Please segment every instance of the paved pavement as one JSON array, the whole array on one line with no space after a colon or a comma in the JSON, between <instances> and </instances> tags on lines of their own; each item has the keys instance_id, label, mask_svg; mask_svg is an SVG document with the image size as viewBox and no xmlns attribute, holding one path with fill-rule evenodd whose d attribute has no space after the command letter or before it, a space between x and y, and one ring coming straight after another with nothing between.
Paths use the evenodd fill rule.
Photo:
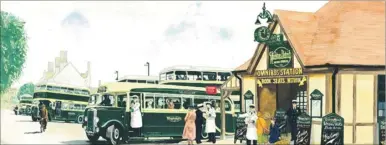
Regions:
<instances>
[{"instance_id":1,"label":"paved pavement","mask_svg":"<svg viewBox=\"0 0 386 145\"><path fill-rule=\"evenodd\" d=\"M92 144L88 140L80 124L73 123L55 122L49 122L47 128L46 132L40 134L40 124L37 122L32 122L31 117L29 116L14 115L14 113L10 110L1 110L1 144ZM167 139L152 139L149 141L131 141L130 144L188 144L185 142L180 142ZM221 141L220 140L215 144L230 144L227 140ZM106 144L104 139L100 138L98 144ZM232 142L233 145L233 139Z\"/></svg>"}]
</instances>

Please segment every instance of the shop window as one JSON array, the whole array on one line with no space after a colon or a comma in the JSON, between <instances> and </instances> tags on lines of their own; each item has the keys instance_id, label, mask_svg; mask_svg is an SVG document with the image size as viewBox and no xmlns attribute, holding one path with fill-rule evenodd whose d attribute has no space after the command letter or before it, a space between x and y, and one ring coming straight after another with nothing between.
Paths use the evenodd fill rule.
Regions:
<instances>
[{"instance_id":1,"label":"shop window","mask_svg":"<svg viewBox=\"0 0 386 145\"><path fill-rule=\"evenodd\" d=\"M297 106L300 108L301 112L306 112L307 110L307 91L299 91L297 94L297 100L296 98L297 102Z\"/></svg>"},{"instance_id":2,"label":"shop window","mask_svg":"<svg viewBox=\"0 0 386 145\"><path fill-rule=\"evenodd\" d=\"M385 108L386 110L385 95L385 75L378 75L378 94L377 92L378 96L378 117L385 117L386 115Z\"/></svg>"}]
</instances>

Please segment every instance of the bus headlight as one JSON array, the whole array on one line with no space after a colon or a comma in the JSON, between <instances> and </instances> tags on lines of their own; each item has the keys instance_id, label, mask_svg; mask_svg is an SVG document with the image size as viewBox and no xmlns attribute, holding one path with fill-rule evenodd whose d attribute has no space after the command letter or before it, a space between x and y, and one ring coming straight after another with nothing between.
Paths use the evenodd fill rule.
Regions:
<instances>
[{"instance_id":1,"label":"bus headlight","mask_svg":"<svg viewBox=\"0 0 386 145\"><path fill-rule=\"evenodd\" d=\"M95 117L94 122L97 123L99 122L99 118L97 117Z\"/></svg>"},{"instance_id":2,"label":"bus headlight","mask_svg":"<svg viewBox=\"0 0 386 145\"><path fill-rule=\"evenodd\" d=\"M87 121L88 117L86 117L88 116L84 117L84 121L88 122Z\"/></svg>"}]
</instances>

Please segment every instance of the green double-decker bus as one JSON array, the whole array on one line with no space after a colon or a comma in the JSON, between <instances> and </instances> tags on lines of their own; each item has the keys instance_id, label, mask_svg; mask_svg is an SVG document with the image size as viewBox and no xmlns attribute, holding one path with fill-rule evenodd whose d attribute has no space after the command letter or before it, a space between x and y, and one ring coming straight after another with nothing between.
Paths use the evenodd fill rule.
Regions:
<instances>
[{"instance_id":1,"label":"green double-decker bus","mask_svg":"<svg viewBox=\"0 0 386 145\"><path fill-rule=\"evenodd\" d=\"M68 122L74 121L78 123L82 123L84 119L83 118L83 113L88 103L87 104L90 94L89 88L80 87L68 86L58 84L48 83L44 84L40 84L36 85L36 86L33 98L33 110L31 116L33 121L40 119L39 110L41 104L43 104L47 107L49 120L65 121Z\"/></svg>"},{"instance_id":2,"label":"green double-decker bus","mask_svg":"<svg viewBox=\"0 0 386 145\"><path fill-rule=\"evenodd\" d=\"M86 135L91 142L95 142L101 137L107 140L111 144L117 144L135 138L164 137L169 137L181 139L185 122L184 119L190 105L205 104L209 102L215 101L217 114L216 121L217 131L219 135L221 122L220 105L220 94L209 95L203 87L194 87L167 85L145 84L119 83L110 83L112 84L103 86L105 91L91 96L89 104L84 113L86 117L82 127L84 128ZM134 99L138 99L141 105L140 109L142 114L143 127L141 129L139 134L132 129L130 125L131 116L130 107ZM234 129L233 118L235 114L232 100L228 99L225 100L226 120L226 132L233 135ZM202 136L207 137L204 126ZM127 93L117 93L123 90L127 90Z\"/></svg>"}]
</instances>

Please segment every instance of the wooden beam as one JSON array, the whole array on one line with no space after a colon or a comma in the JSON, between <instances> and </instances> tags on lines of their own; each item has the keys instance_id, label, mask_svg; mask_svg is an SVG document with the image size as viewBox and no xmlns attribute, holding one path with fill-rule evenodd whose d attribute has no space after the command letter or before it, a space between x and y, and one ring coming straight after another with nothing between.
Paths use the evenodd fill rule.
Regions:
<instances>
[{"instance_id":1,"label":"wooden beam","mask_svg":"<svg viewBox=\"0 0 386 145\"><path fill-rule=\"evenodd\" d=\"M225 118L226 120L225 114L226 116L225 111L225 98L226 98L233 92L231 91L226 91L222 90L221 92L222 96L220 101L222 102L220 102L221 106L220 104L221 110L221 139L225 139L226 131L226 124L225 126L226 121Z\"/></svg>"},{"instance_id":2,"label":"wooden beam","mask_svg":"<svg viewBox=\"0 0 386 145\"><path fill-rule=\"evenodd\" d=\"M373 106L374 104L373 108L374 112L373 113L374 121L373 119L374 124L373 127L373 133L374 137L373 144L377 144L379 143L377 139L380 136L378 135L377 134L377 122L378 122L377 118L378 114L377 115L378 109L378 96L377 98L378 94L378 79L377 75L374 75L374 97L373 95L374 99Z\"/></svg>"},{"instance_id":3,"label":"wooden beam","mask_svg":"<svg viewBox=\"0 0 386 145\"><path fill-rule=\"evenodd\" d=\"M357 109L356 102L357 101L356 98L356 79L357 81L356 77L357 77L355 73L353 76L353 135L352 133L353 137L353 142L355 145L356 141L356 134L357 136L356 129L356 113Z\"/></svg>"}]
</instances>

